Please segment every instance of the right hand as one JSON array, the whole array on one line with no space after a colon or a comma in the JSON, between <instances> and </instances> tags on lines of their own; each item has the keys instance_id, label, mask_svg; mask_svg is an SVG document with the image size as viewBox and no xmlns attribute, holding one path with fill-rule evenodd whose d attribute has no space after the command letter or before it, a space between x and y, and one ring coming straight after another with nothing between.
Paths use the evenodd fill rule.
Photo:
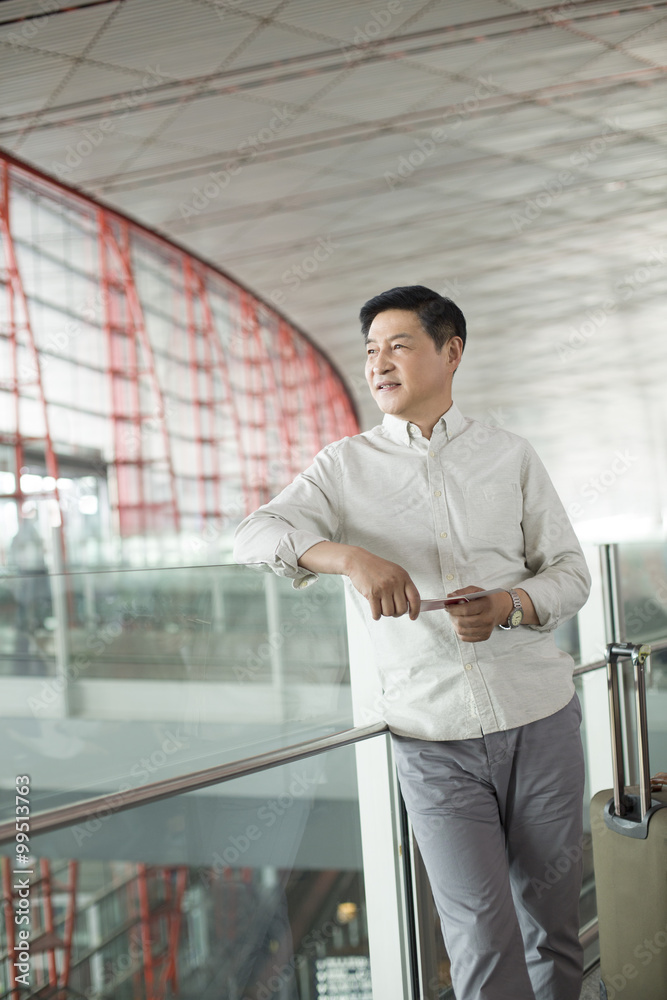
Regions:
<instances>
[{"instance_id":1,"label":"right hand","mask_svg":"<svg viewBox=\"0 0 667 1000\"><path fill-rule=\"evenodd\" d=\"M381 616L398 617L408 613L411 620L417 620L420 608L420 595L408 573L399 565L374 555L363 548L356 548L350 556L346 574L357 591L369 601L373 620L379 620Z\"/></svg>"}]
</instances>

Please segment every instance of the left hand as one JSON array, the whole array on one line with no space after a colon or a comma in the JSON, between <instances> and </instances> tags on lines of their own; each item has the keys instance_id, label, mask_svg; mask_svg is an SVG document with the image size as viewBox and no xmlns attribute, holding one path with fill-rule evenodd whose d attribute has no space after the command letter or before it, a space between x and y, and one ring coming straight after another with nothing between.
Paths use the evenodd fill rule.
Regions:
<instances>
[{"instance_id":1,"label":"left hand","mask_svg":"<svg viewBox=\"0 0 667 1000\"><path fill-rule=\"evenodd\" d=\"M667 784L667 773L663 772L659 772L651 777L651 791L655 791L658 792L662 790L664 785Z\"/></svg>"},{"instance_id":2,"label":"left hand","mask_svg":"<svg viewBox=\"0 0 667 1000\"><path fill-rule=\"evenodd\" d=\"M444 609L450 614L454 628L459 638L464 642L479 642L486 641L491 635L495 627L500 624L505 624L513 607L513 601L508 592L504 591L469 603L448 606ZM470 594L485 589L477 586L469 586L450 593L448 597Z\"/></svg>"}]
</instances>

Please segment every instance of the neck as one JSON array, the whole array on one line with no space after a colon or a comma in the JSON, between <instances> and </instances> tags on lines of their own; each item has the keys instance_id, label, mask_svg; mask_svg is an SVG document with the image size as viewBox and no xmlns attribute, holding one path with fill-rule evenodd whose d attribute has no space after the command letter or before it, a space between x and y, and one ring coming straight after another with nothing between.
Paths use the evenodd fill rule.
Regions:
<instances>
[{"instance_id":1,"label":"neck","mask_svg":"<svg viewBox=\"0 0 667 1000\"><path fill-rule=\"evenodd\" d=\"M407 417L408 420L419 428L422 434L426 439L430 440L435 426L444 414L448 412L452 405L452 400L450 396L449 400L442 409L438 409L437 415L431 414L427 416L423 416Z\"/></svg>"}]
</instances>

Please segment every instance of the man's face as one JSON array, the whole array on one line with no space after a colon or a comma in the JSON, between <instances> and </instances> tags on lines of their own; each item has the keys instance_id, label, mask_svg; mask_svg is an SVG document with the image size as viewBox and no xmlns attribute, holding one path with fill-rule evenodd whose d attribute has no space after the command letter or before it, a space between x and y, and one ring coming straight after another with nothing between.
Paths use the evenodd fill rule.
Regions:
<instances>
[{"instance_id":1,"label":"man's face","mask_svg":"<svg viewBox=\"0 0 667 1000\"><path fill-rule=\"evenodd\" d=\"M437 418L451 406L451 379L460 359L460 339L455 337L445 343L439 354L432 339L424 330L416 313L406 310L393 309L379 313L372 322L369 332L365 373L373 397L382 411L421 425Z\"/></svg>"}]
</instances>

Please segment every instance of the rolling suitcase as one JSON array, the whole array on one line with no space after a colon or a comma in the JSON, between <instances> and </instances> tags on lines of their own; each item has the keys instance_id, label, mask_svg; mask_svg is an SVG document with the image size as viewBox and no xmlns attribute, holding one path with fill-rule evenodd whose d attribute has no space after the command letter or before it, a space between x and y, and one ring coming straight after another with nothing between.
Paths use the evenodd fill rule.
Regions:
<instances>
[{"instance_id":1,"label":"rolling suitcase","mask_svg":"<svg viewBox=\"0 0 667 1000\"><path fill-rule=\"evenodd\" d=\"M634 646L628 643L614 643L607 647L607 670L611 725L614 789L598 792L591 801L591 820L600 941L600 1000L667 1000L667 807L667 793L651 794L646 711L644 663L650 651L650 646ZM620 725L617 661L630 656L633 664L639 750L640 788L626 788Z\"/></svg>"}]
</instances>

